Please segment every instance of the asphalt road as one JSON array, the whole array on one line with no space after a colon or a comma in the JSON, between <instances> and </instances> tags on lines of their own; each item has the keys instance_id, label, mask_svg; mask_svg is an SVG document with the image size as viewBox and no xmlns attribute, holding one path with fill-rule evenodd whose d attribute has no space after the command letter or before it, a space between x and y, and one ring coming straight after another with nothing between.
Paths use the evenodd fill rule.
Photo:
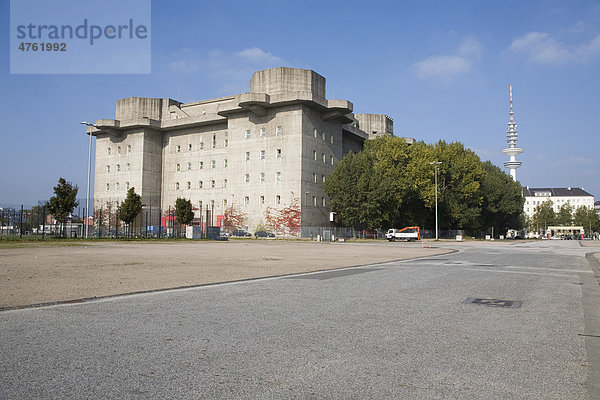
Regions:
<instances>
[{"instance_id":1,"label":"asphalt road","mask_svg":"<svg viewBox=\"0 0 600 400\"><path fill-rule=\"evenodd\" d=\"M295 276L115 298L102 301L0 312L0 399L61 398L250 398L254 399L307 398L364 399L368 398L577 399L598 398L600 342L600 288L584 255L595 249L585 249L571 241L548 241L532 243L459 244L457 253L437 257ZM491 299L513 301L491 305L470 303L466 299Z\"/></svg>"}]
</instances>

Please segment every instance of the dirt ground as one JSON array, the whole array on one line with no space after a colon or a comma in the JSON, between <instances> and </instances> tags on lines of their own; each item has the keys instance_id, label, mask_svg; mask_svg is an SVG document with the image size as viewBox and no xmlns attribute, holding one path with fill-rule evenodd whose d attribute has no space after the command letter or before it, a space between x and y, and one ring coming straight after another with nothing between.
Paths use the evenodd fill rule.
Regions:
<instances>
[{"instance_id":1,"label":"dirt ground","mask_svg":"<svg viewBox=\"0 0 600 400\"><path fill-rule=\"evenodd\" d=\"M447 253L446 249L424 248L398 243L392 246L379 243L337 243L293 242L270 240L253 240L249 241L152 243L126 242L98 242L80 246L41 246L18 248L0 248L0 309L10 308L49 302L63 301L185 286L206 284L362 265Z\"/></svg>"}]
</instances>

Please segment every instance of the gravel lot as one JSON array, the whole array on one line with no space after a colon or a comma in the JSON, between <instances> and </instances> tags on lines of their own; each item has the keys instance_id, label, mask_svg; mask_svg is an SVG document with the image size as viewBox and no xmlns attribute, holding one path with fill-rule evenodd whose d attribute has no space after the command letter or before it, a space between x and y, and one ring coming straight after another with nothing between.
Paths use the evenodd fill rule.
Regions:
<instances>
[{"instance_id":1,"label":"gravel lot","mask_svg":"<svg viewBox=\"0 0 600 400\"><path fill-rule=\"evenodd\" d=\"M326 243L267 240L237 240L226 242L182 242L160 243L120 242L97 242L82 246L36 246L21 248L0 248L0 309L41 303L71 300L185 286L215 283L370 264L447 253L447 249L423 248L418 244L375 242L345 243Z\"/></svg>"}]
</instances>

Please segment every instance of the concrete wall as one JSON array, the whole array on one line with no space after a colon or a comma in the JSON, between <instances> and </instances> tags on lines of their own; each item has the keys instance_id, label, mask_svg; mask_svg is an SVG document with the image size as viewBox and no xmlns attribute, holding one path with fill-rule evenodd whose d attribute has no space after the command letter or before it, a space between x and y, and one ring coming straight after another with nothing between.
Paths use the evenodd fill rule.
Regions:
<instances>
[{"instance_id":1,"label":"concrete wall","mask_svg":"<svg viewBox=\"0 0 600 400\"><path fill-rule=\"evenodd\" d=\"M321 98L325 99L326 93L326 81L324 77L311 70L289 68L283 67L255 72L251 80L250 87L250 92L265 93L273 95L289 92L311 92Z\"/></svg>"},{"instance_id":2,"label":"concrete wall","mask_svg":"<svg viewBox=\"0 0 600 400\"><path fill-rule=\"evenodd\" d=\"M393 120L387 116L382 114L355 114L355 118L359 121L359 128L363 131L369 134L369 137L372 138L377 137L383 135L394 135L393 126Z\"/></svg>"}]
</instances>

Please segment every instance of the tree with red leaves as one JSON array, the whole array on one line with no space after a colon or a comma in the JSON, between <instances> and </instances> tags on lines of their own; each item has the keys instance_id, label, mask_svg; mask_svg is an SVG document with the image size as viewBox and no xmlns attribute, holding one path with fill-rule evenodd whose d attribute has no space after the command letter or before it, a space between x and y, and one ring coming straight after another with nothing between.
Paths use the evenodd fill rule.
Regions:
<instances>
[{"instance_id":1,"label":"tree with red leaves","mask_svg":"<svg viewBox=\"0 0 600 400\"><path fill-rule=\"evenodd\" d=\"M232 204L232 205L226 208L224 212L223 226L224 230L228 231L232 231L240 228L245 226L246 219L247 215Z\"/></svg>"}]
</instances>

